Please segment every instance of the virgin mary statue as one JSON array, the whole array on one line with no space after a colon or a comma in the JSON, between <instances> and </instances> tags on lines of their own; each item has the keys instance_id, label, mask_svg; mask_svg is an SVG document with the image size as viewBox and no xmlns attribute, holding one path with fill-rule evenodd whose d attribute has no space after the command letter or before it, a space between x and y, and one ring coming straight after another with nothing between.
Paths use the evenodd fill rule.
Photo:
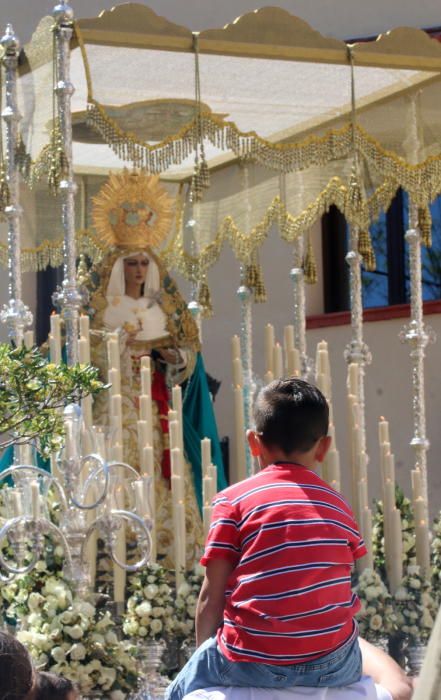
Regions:
<instances>
[{"instance_id":1,"label":"virgin mary statue","mask_svg":"<svg viewBox=\"0 0 441 700\"><path fill-rule=\"evenodd\" d=\"M171 387L180 383L183 393L187 566L191 566L198 554L202 541L200 439L208 436L212 441L212 459L218 470L218 489L226 486L216 426L203 363L197 326L176 286L153 247L158 245L168 233L173 217L173 203L156 178L145 173L112 175L94 201L94 222L96 233L107 250L100 263L93 268L91 275L93 287L88 311L91 317L92 360L107 379L107 363L106 340L109 333L118 333L120 353L123 424L123 454L125 462L139 470L137 423L139 418L140 372L141 357L150 355L152 368L153 440L156 481L155 486L157 548L158 560L170 567L173 541L170 486L170 464L168 426ZM108 398L100 394L94 405L94 419L97 424L109 424Z\"/></svg>"}]
</instances>

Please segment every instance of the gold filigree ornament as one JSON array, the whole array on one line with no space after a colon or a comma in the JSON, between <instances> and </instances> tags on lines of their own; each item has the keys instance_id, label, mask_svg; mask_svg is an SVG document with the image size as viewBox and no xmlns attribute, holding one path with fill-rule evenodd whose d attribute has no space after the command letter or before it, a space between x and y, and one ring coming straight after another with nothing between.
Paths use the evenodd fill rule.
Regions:
<instances>
[{"instance_id":1,"label":"gold filigree ornament","mask_svg":"<svg viewBox=\"0 0 441 700\"><path fill-rule=\"evenodd\" d=\"M127 249L143 247L152 247L157 248L169 233L174 217L174 201L160 183L158 176L150 175L143 171L129 171L125 169L122 173L112 174L102 188L97 196L93 198L93 221L97 236L105 245L123 247Z\"/></svg>"}]
</instances>

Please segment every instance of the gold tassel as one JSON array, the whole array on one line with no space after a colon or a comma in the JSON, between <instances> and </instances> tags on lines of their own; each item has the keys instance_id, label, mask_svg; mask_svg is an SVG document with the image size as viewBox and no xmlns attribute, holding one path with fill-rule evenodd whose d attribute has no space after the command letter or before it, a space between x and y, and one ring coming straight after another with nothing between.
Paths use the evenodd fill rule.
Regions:
<instances>
[{"instance_id":1,"label":"gold tassel","mask_svg":"<svg viewBox=\"0 0 441 700\"><path fill-rule=\"evenodd\" d=\"M66 175L68 171L68 161L64 150L62 137L60 128L58 122L53 130L52 139L52 147L50 157L50 163L48 175L48 183L50 191L55 195L58 193L60 183Z\"/></svg>"},{"instance_id":2,"label":"gold tassel","mask_svg":"<svg viewBox=\"0 0 441 700\"><path fill-rule=\"evenodd\" d=\"M356 168L355 165L352 169L349 181L348 196L349 202L353 210L357 212L361 211L363 207L363 195L358 176L357 175Z\"/></svg>"},{"instance_id":3,"label":"gold tassel","mask_svg":"<svg viewBox=\"0 0 441 700\"><path fill-rule=\"evenodd\" d=\"M191 181L190 196L191 201L196 202L201 201L204 190L210 186L210 176L208 167L204 159L200 163L196 163Z\"/></svg>"},{"instance_id":4,"label":"gold tassel","mask_svg":"<svg viewBox=\"0 0 441 700\"><path fill-rule=\"evenodd\" d=\"M262 268L260 264L254 264L253 266L255 270L255 283L253 288L254 296L254 303L265 303L267 300L267 294L266 289L263 278L263 273Z\"/></svg>"},{"instance_id":5,"label":"gold tassel","mask_svg":"<svg viewBox=\"0 0 441 700\"><path fill-rule=\"evenodd\" d=\"M201 314L203 318L211 318L213 315L213 308L212 306L210 290L207 283L205 279L203 279L200 284L199 288L198 297L198 301L200 305L201 309Z\"/></svg>"},{"instance_id":6,"label":"gold tassel","mask_svg":"<svg viewBox=\"0 0 441 700\"><path fill-rule=\"evenodd\" d=\"M256 263L252 263L246 266L245 279L245 284L249 289L254 290L258 279L258 272Z\"/></svg>"},{"instance_id":7,"label":"gold tassel","mask_svg":"<svg viewBox=\"0 0 441 700\"><path fill-rule=\"evenodd\" d=\"M317 273L317 266L311 239L310 235L308 233L308 239L306 253L304 257L303 265L304 277L305 283L310 284L316 284L318 276Z\"/></svg>"},{"instance_id":8,"label":"gold tassel","mask_svg":"<svg viewBox=\"0 0 441 700\"><path fill-rule=\"evenodd\" d=\"M370 234L367 230L364 229L359 232L358 237L358 251L361 256L363 260L363 264L366 270L371 272L375 271L376 267L376 259L374 251L372 245Z\"/></svg>"},{"instance_id":9,"label":"gold tassel","mask_svg":"<svg viewBox=\"0 0 441 700\"><path fill-rule=\"evenodd\" d=\"M432 243L432 219L430 209L429 207L419 207L418 210L418 225L420 232L423 245L427 247L431 247Z\"/></svg>"}]
</instances>

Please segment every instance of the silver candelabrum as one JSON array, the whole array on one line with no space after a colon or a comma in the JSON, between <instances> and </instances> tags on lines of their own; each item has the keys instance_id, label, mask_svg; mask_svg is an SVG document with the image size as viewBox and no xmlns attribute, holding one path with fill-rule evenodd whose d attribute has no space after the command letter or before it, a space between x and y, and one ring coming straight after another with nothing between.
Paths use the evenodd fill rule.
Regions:
<instances>
[{"instance_id":1,"label":"silver candelabrum","mask_svg":"<svg viewBox=\"0 0 441 700\"><path fill-rule=\"evenodd\" d=\"M63 573L77 594L83 597L91 593L90 567L87 558L88 542L95 532L104 542L105 548L114 563L129 572L137 571L145 566L150 559L152 526L150 493L152 477L142 477L130 466L121 462L107 462L97 453L81 455L81 436L84 432L80 407L72 403L64 411L66 445L53 461L56 473L50 473L32 464L16 464L0 474L1 483L11 477L15 487L2 489L5 519L0 531L0 581L9 581L32 570L44 553L44 537L48 536L63 547L65 559ZM135 534L139 559L128 564L117 553L117 540L120 535L125 536L125 524L130 526ZM53 490L60 508L56 523L49 516L49 496Z\"/></svg>"}]
</instances>

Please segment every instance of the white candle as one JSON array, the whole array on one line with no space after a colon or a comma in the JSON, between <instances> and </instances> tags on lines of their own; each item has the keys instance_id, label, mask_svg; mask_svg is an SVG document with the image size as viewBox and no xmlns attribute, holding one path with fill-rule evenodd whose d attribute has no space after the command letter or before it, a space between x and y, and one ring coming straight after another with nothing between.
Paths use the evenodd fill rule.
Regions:
<instances>
[{"instance_id":1,"label":"white candle","mask_svg":"<svg viewBox=\"0 0 441 700\"><path fill-rule=\"evenodd\" d=\"M31 349L34 345L34 332L31 330L29 330L24 332L24 344L27 349Z\"/></svg>"},{"instance_id":2,"label":"white candle","mask_svg":"<svg viewBox=\"0 0 441 700\"><path fill-rule=\"evenodd\" d=\"M97 550L97 543L98 535L95 528L90 535L86 547L86 557L88 565L90 584L93 591L95 586L96 572ZM97 486L96 483L90 483L85 496L85 505L91 505L96 502L97 494L96 490ZM96 509L91 509L86 511L86 517L87 525L91 526L96 517Z\"/></svg>"},{"instance_id":3,"label":"white candle","mask_svg":"<svg viewBox=\"0 0 441 700\"><path fill-rule=\"evenodd\" d=\"M141 387L141 394L149 396L151 395L151 371L150 367L141 367L140 371Z\"/></svg>"},{"instance_id":4,"label":"white candle","mask_svg":"<svg viewBox=\"0 0 441 700\"><path fill-rule=\"evenodd\" d=\"M273 363L273 350L275 341L274 328L270 323L265 326L265 341L264 345L265 357L266 372L274 372Z\"/></svg>"},{"instance_id":5,"label":"white candle","mask_svg":"<svg viewBox=\"0 0 441 700\"><path fill-rule=\"evenodd\" d=\"M274 374L276 378L280 378L284 376L283 367L283 359L282 348L280 343L275 343L273 351L273 362Z\"/></svg>"},{"instance_id":6,"label":"white candle","mask_svg":"<svg viewBox=\"0 0 441 700\"><path fill-rule=\"evenodd\" d=\"M203 501L204 505L210 505L211 501L211 497L213 489L213 481L211 477L209 476L204 476L203 479Z\"/></svg>"},{"instance_id":7,"label":"white candle","mask_svg":"<svg viewBox=\"0 0 441 700\"><path fill-rule=\"evenodd\" d=\"M180 448L179 425L178 421L173 421L169 423L169 441L171 449L176 448Z\"/></svg>"},{"instance_id":8,"label":"white candle","mask_svg":"<svg viewBox=\"0 0 441 700\"><path fill-rule=\"evenodd\" d=\"M340 463L339 454L336 449L331 447L331 448L326 456L324 463L325 467L325 473L326 479L331 486L337 490L340 490Z\"/></svg>"},{"instance_id":9,"label":"white candle","mask_svg":"<svg viewBox=\"0 0 441 700\"><path fill-rule=\"evenodd\" d=\"M236 450L235 451L236 458L235 463L236 470L234 476L234 481L242 481L246 476L246 458L245 435L244 410L243 403L243 390L240 386L234 388L235 421Z\"/></svg>"},{"instance_id":10,"label":"white candle","mask_svg":"<svg viewBox=\"0 0 441 700\"><path fill-rule=\"evenodd\" d=\"M110 368L108 372L108 381L111 385L110 390L110 395L116 395L121 394L121 390L120 371L115 368Z\"/></svg>"},{"instance_id":11,"label":"white candle","mask_svg":"<svg viewBox=\"0 0 441 700\"><path fill-rule=\"evenodd\" d=\"M140 479L133 482L133 487L135 498L135 507L137 515L142 518L150 517L150 512L148 503L145 502L143 485Z\"/></svg>"},{"instance_id":12,"label":"white candle","mask_svg":"<svg viewBox=\"0 0 441 700\"><path fill-rule=\"evenodd\" d=\"M140 410L140 419L146 422L147 426L148 444L153 446L153 414L152 401L151 396L147 395L141 395L139 400Z\"/></svg>"},{"instance_id":13,"label":"white candle","mask_svg":"<svg viewBox=\"0 0 441 700\"><path fill-rule=\"evenodd\" d=\"M418 499L423 499L421 472L418 468L414 470L411 470L412 494L412 496L414 501Z\"/></svg>"},{"instance_id":14,"label":"white candle","mask_svg":"<svg viewBox=\"0 0 441 700\"><path fill-rule=\"evenodd\" d=\"M208 535L208 534L210 526L212 514L212 510L211 506L207 505L203 506L203 521L204 533L205 539Z\"/></svg>"},{"instance_id":15,"label":"white candle","mask_svg":"<svg viewBox=\"0 0 441 700\"><path fill-rule=\"evenodd\" d=\"M269 371L267 371L264 376L264 381L265 385L267 385L271 383L274 379L274 375L273 372Z\"/></svg>"},{"instance_id":16,"label":"white candle","mask_svg":"<svg viewBox=\"0 0 441 700\"><path fill-rule=\"evenodd\" d=\"M403 552L402 531L401 514L398 509L394 508L390 518L391 536L391 540L393 543L393 556L391 557L390 574L390 591L393 595L400 585L402 580L403 575L402 564Z\"/></svg>"},{"instance_id":17,"label":"white candle","mask_svg":"<svg viewBox=\"0 0 441 700\"><path fill-rule=\"evenodd\" d=\"M362 513L368 506L369 501L368 496L368 492L367 481L361 478L358 484L359 498L359 512Z\"/></svg>"},{"instance_id":18,"label":"white candle","mask_svg":"<svg viewBox=\"0 0 441 700\"><path fill-rule=\"evenodd\" d=\"M147 445L142 448L141 465L141 473L144 475L150 476L154 478L154 452L152 446Z\"/></svg>"},{"instance_id":19,"label":"white candle","mask_svg":"<svg viewBox=\"0 0 441 700\"><path fill-rule=\"evenodd\" d=\"M114 562L113 567L114 595L114 601L121 604L125 599L126 577L126 571ZM124 521L120 520L121 526L117 531L114 547L114 553L117 559L122 563L126 564L126 530ZM112 483L111 496L112 510L118 510L123 509L125 492L123 483L119 481Z\"/></svg>"},{"instance_id":20,"label":"white candle","mask_svg":"<svg viewBox=\"0 0 441 700\"><path fill-rule=\"evenodd\" d=\"M37 481L33 480L31 483L31 511L33 520L38 520L40 517L40 496L39 485Z\"/></svg>"},{"instance_id":21,"label":"white candle","mask_svg":"<svg viewBox=\"0 0 441 700\"><path fill-rule=\"evenodd\" d=\"M177 501L184 501L184 481L181 476L176 474L171 474L171 480L170 484L172 493Z\"/></svg>"},{"instance_id":22,"label":"white candle","mask_svg":"<svg viewBox=\"0 0 441 700\"><path fill-rule=\"evenodd\" d=\"M111 452L112 456L112 460L116 462L122 462L124 461L123 456L123 446L120 442L116 442L112 445Z\"/></svg>"},{"instance_id":23,"label":"white candle","mask_svg":"<svg viewBox=\"0 0 441 700\"><path fill-rule=\"evenodd\" d=\"M240 340L239 336L235 335L231 338L231 345L232 361L234 362L235 358L240 360L241 355L240 346Z\"/></svg>"},{"instance_id":24,"label":"white candle","mask_svg":"<svg viewBox=\"0 0 441 700\"><path fill-rule=\"evenodd\" d=\"M242 364L240 359L236 357L233 361L233 384L236 386L243 386L243 379Z\"/></svg>"},{"instance_id":25,"label":"white candle","mask_svg":"<svg viewBox=\"0 0 441 700\"><path fill-rule=\"evenodd\" d=\"M98 426L94 426L94 432L95 446L96 444L95 450L98 455L105 460L107 456L107 452L106 439L105 432Z\"/></svg>"},{"instance_id":26,"label":"white candle","mask_svg":"<svg viewBox=\"0 0 441 700\"><path fill-rule=\"evenodd\" d=\"M51 333L49 336L49 345L50 361L54 364L60 364L62 359L61 344L54 338Z\"/></svg>"},{"instance_id":27,"label":"white candle","mask_svg":"<svg viewBox=\"0 0 441 700\"><path fill-rule=\"evenodd\" d=\"M284 338L285 352L287 353L295 348L294 325L288 325L284 327Z\"/></svg>"},{"instance_id":28,"label":"white candle","mask_svg":"<svg viewBox=\"0 0 441 700\"><path fill-rule=\"evenodd\" d=\"M182 467L183 465L181 457L181 451L178 446L170 450L171 464L171 471L172 475L178 476L183 478L183 472Z\"/></svg>"},{"instance_id":29,"label":"white candle","mask_svg":"<svg viewBox=\"0 0 441 700\"><path fill-rule=\"evenodd\" d=\"M180 534L177 542L176 563L176 579L178 587L182 583L183 577L186 566L186 556L185 552L186 544L186 535L185 512L185 507L183 502L179 502L176 507L177 516L176 517L177 526Z\"/></svg>"},{"instance_id":30,"label":"white candle","mask_svg":"<svg viewBox=\"0 0 441 700\"><path fill-rule=\"evenodd\" d=\"M389 423L382 417L381 416L379 423L379 441L380 445L383 443L390 443L389 428Z\"/></svg>"},{"instance_id":31,"label":"white candle","mask_svg":"<svg viewBox=\"0 0 441 700\"><path fill-rule=\"evenodd\" d=\"M80 338L78 341L78 355L79 363L87 365L90 364L90 347L88 341L84 338Z\"/></svg>"},{"instance_id":32,"label":"white candle","mask_svg":"<svg viewBox=\"0 0 441 700\"><path fill-rule=\"evenodd\" d=\"M300 376L301 372L300 354L297 348L287 350L287 375L291 377L296 376Z\"/></svg>"},{"instance_id":33,"label":"white candle","mask_svg":"<svg viewBox=\"0 0 441 700\"><path fill-rule=\"evenodd\" d=\"M365 544L368 551L367 555L361 559L364 565L363 568L368 568L373 569L372 535L372 511L367 507L362 510L362 533Z\"/></svg>"},{"instance_id":34,"label":"white candle","mask_svg":"<svg viewBox=\"0 0 441 700\"><path fill-rule=\"evenodd\" d=\"M107 346L108 364L109 369L120 369L120 357L118 335L116 334L109 334L107 342Z\"/></svg>"},{"instance_id":35,"label":"white candle","mask_svg":"<svg viewBox=\"0 0 441 700\"><path fill-rule=\"evenodd\" d=\"M201 441L202 473L204 474L207 472L208 468L211 463L211 440L208 438L203 438Z\"/></svg>"},{"instance_id":36,"label":"white candle","mask_svg":"<svg viewBox=\"0 0 441 700\"><path fill-rule=\"evenodd\" d=\"M79 324L80 336L86 339L88 339L89 338L90 326L89 316L85 315L86 314L81 314L79 320Z\"/></svg>"},{"instance_id":37,"label":"white candle","mask_svg":"<svg viewBox=\"0 0 441 700\"><path fill-rule=\"evenodd\" d=\"M322 374L326 376L328 372L328 354L327 350L322 349L318 349L317 353L316 370L317 374Z\"/></svg>"},{"instance_id":38,"label":"white candle","mask_svg":"<svg viewBox=\"0 0 441 700\"><path fill-rule=\"evenodd\" d=\"M149 355L143 355L141 358L141 363L140 365L141 369L146 368L152 369L151 368L151 359Z\"/></svg>"}]
</instances>

